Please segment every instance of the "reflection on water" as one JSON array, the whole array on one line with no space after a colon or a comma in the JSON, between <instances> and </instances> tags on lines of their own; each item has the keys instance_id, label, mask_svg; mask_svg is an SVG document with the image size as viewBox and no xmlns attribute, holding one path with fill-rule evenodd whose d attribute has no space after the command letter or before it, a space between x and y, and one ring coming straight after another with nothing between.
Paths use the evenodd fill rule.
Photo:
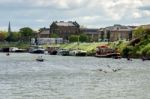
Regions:
<instances>
[{"instance_id":1,"label":"reflection on water","mask_svg":"<svg viewBox=\"0 0 150 99\"><path fill-rule=\"evenodd\" d=\"M46 55L42 56L47 60L44 62L36 62L35 59L38 55L28 54L11 54L9 57L2 53L0 53L0 99L148 99L150 96L150 61L146 61L144 62L140 60L127 61L126 59L117 60L113 59L105 59L90 57L72 57L52 56ZM114 70L118 69L115 73Z\"/></svg>"}]
</instances>

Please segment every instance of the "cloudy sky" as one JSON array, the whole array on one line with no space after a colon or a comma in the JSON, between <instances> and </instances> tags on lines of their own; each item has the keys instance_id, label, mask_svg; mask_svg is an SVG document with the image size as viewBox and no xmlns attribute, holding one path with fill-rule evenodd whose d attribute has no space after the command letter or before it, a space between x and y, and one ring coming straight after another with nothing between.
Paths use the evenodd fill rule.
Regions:
<instances>
[{"instance_id":1,"label":"cloudy sky","mask_svg":"<svg viewBox=\"0 0 150 99\"><path fill-rule=\"evenodd\" d=\"M10 21L12 26L12 30L17 30L22 27L26 27L27 26L37 30L38 29L42 27L49 27L50 24L54 21L76 21L81 25L91 28L98 28L108 26L115 24L132 25L149 24L150 22L150 1L148 0L0 0L0 30L7 30L8 24L9 20Z\"/></svg>"}]
</instances>

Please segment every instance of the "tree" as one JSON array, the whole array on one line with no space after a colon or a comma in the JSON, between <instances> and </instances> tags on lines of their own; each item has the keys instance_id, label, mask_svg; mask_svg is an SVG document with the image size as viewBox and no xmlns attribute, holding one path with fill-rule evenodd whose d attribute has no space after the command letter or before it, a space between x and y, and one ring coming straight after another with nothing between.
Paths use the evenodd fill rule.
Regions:
<instances>
[{"instance_id":1,"label":"tree","mask_svg":"<svg viewBox=\"0 0 150 99\"><path fill-rule=\"evenodd\" d=\"M122 52L123 56L127 58L127 57L131 57L132 52L133 50L133 46L126 46L128 47L124 48Z\"/></svg>"},{"instance_id":2,"label":"tree","mask_svg":"<svg viewBox=\"0 0 150 99\"><path fill-rule=\"evenodd\" d=\"M101 36L101 41L104 41L104 31L102 31Z\"/></svg>"},{"instance_id":3,"label":"tree","mask_svg":"<svg viewBox=\"0 0 150 99\"><path fill-rule=\"evenodd\" d=\"M110 40L110 33L112 32L108 31L107 30L107 35L108 43Z\"/></svg>"},{"instance_id":4,"label":"tree","mask_svg":"<svg viewBox=\"0 0 150 99\"><path fill-rule=\"evenodd\" d=\"M29 41L30 39L33 35L33 30L32 29L28 27L23 27L25 28L21 28L19 32L21 34L21 38L26 41Z\"/></svg>"},{"instance_id":5,"label":"tree","mask_svg":"<svg viewBox=\"0 0 150 99\"><path fill-rule=\"evenodd\" d=\"M2 41L6 40L6 39L8 35L8 33L6 32L0 32L0 41Z\"/></svg>"},{"instance_id":6,"label":"tree","mask_svg":"<svg viewBox=\"0 0 150 99\"><path fill-rule=\"evenodd\" d=\"M19 41L21 37L21 34L17 32L12 32L12 38L11 36L12 40L13 41Z\"/></svg>"},{"instance_id":7,"label":"tree","mask_svg":"<svg viewBox=\"0 0 150 99\"><path fill-rule=\"evenodd\" d=\"M142 37L145 33L145 29L142 27L140 27L138 28L133 31L133 35L135 38Z\"/></svg>"},{"instance_id":8,"label":"tree","mask_svg":"<svg viewBox=\"0 0 150 99\"><path fill-rule=\"evenodd\" d=\"M88 40L88 36L85 34L81 34L79 37L79 41L82 42L87 42Z\"/></svg>"},{"instance_id":9,"label":"tree","mask_svg":"<svg viewBox=\"0 0 150 99\"><path fill-rule=\"evenodd\" d=\"M60 36L58 34L54 33L49 36L52 38L58 38Z\"/></svg>"},{"instance_id":10,"label":"tree","mask_svg":"<svg viewBox=\"0 0 150 99\"><path fill-rule=\"evenodd\" d=\"M72 42L78 42L79 38L79 36L77 35L72 35L69 37L69 41Z\"/></svg>"}]
</instances>

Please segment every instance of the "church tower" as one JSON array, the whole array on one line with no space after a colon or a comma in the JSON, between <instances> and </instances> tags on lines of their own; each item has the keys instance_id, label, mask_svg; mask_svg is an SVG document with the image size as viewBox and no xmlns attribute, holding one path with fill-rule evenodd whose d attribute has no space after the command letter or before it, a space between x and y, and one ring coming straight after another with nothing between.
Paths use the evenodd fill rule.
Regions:
<instances>
[{"instance_id":1,"label":"church tower","mask_svg":"<svg viewBox=\"0 0 150 99\"><path fill-rule=\"evenodd\" d=\"M8 33L10 37L11 35L11 26L10 21L8 27Z\"/></svg>"},{"instance_id":2,"label":"church tower","mask_svg":"<svg viewBox=\"0 0 150 99\"><path fill-rule=\"evenodd\" d=\"M12 40L12 36L11 27L11 25L9 21L8 30L8 36L7 40L10 41Z\"/></svg>"}]
</instances>

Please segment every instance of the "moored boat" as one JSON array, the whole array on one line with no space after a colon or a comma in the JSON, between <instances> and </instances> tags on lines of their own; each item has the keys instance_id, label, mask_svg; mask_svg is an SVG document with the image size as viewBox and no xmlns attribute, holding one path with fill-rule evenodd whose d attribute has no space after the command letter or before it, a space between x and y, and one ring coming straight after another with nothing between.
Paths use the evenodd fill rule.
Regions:
<instances>
[{"instance_id":1,"label":"moored boat","mask_svg":"<svg viewBox=\"0 0 150 99\"><path fill-rule=\"evenodd\" d=\"M26 52L28 50L24 49L20 49L16 47L10 47L9 50L11 52L17 52L21 53L22 52Z\"/></svg>"},{"instance_id":2,"label":"moored boat","mask_svg":"<svg viewBox=\"0 0 150 99\"><path fill-rule=\"evenodd\" d=\"M42 46L31 46L29 50L30 53L39 54L44 54L45 50Z\"/></svg>"},{"instance_id":3,"label":"moored boat","mask_svg":"<svg viewBox=\"0 0 150 99\"><path fill-rule=\"evenodd\" d=\"M61 49L57 51L59 52L56 54L64 56L69 56L69 50L65 49Z\"/></svg>"},{"instance_id":4,"label":"moored boat","mask_svg":"<svg viewBox=\"0 0 150 99\"><path fill-rule=\"evenodd\" d=\"M73 50L68 53L72 56L86 56L87 55L87 51L85 51L77 49L78 50Z\"/></svg>"},{"instance_id":5,"label":"moored boat","mask_svg":"<svg viewBox=\"0 0 150 99\"><path fill-rule=\"evenodd\" d=\"M47 47L48 54L53 55L57 55L57 54L59 47L55 46L51 46Z\"/></svg>"},{"instance_id":6,"label":"moored boat","mask_svg":"<svg viewBox=\"0 0 150 99\"><path fill-rule=\"evenodd\" d=\"M116 50L108 47L109 46L104 45L106 46L98 46L96 50L96 56L95 54L96 57L105 58L109 58L120 59L121 57L120 53Z\"/></svg>"}]
</instances>

